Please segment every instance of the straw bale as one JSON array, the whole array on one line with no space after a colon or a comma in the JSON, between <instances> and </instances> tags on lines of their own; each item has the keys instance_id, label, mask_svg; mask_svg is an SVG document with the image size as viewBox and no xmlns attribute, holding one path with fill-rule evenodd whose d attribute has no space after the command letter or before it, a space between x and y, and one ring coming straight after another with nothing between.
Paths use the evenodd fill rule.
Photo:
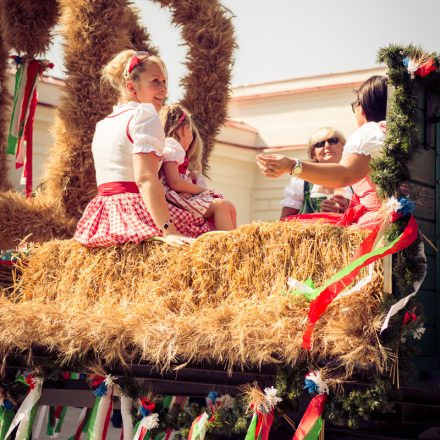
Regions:
<instances>
[{"instance_id":1,"label":"straw bale","mask_svg":"<svg viewBox=\"0 0 440 440\"><path fill-rule=\"evenodd\" d=\"M286 293L286 283L289 276L303 281L310 276L318 286L347 264L365 233L355 228L340 228L332 226L274 222L246 225L227 233L213 233L202 236L191 246L175 248L156 242L99 249L88 249L71 240L54 240L33 249L14 294L4 298L0 304L0 352L13 346L22 352L33 346L40 346L58 353L61 361L67 362L94 358L105 364L122 363L139 359L166 368L177 363L196 362L219 362L228 367L256 367L267 363L278 362L293 365L305 357L301 347L301 336L306 324L308 304L302 297ZM330 358L350 372L355 368L382 368L387 356L376 337L379 325L378 306L382 291L382 274L378 265L371 285L332 304L317 326L311 356L316 362Z\"/></svg>"},{"instance_id":2,"label":"straw bale","mask_svg":"<svg viewBox=\"0 0 440 440\"><path fill-rule=\"evenodd\" d=\"M40 243L55 238L68 238L72 237L76 226L72 220L64 218L60 209L43 198L39 197L28 199L14 191L0 192L0 249L8 249L15 248L26 237L28 241Z\"/></svg>"}]
</instances>

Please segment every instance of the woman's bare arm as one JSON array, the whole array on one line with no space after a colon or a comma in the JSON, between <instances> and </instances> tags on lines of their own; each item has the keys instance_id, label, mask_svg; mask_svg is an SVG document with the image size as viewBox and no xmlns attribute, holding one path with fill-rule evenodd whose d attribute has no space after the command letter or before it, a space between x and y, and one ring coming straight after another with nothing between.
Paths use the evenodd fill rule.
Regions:
<instances>
[{"instance_id":1,"label":"woman's bare arm","mask_svg":"<svg viewBox=\"0 0 440 440\"><path fill-rule=\"evenodd\" d=\"M302 162L302 172L298 177L303 180L324 186L334 188L338 188L351 185L359 181L367 175L369 171L370 156L359 154L348 154L343 156L339 164L327 163L322 163ZM261 154L257 156L257 163L264 176L271 177L277 177L285 174L289 174L296 163L294 159L290 159L285 156L278 154Z\"/></svg>"}]
</instances>

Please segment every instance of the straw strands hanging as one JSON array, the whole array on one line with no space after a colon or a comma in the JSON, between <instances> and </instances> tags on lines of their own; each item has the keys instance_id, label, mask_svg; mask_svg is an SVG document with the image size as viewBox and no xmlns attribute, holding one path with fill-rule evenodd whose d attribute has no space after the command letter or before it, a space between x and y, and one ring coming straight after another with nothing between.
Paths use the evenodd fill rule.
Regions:
<instances>
[{"instance_id":1,"label":"straw strands hanging","mask_svg":"<svg viewBox=\"0 0 440 440\"><path fill-rule=\"evenodd\" d=\"M310 276L318 286L348 262L365 233L354 228L343 228L292 223L260 223L243 226L232 232L202 236L192 246L175 248L156 242L103 249L87 249L72 240L48 242L32 250L14 294L2 297L0 304L0 352L13 348L23 353L35 345L56 353L62 362L79 361L85 363L93 357L108 365L140 360L165 368L184 362L217 362L229 367L257 367L265 363L278 362L294 365L306 356L301 349L301 336L306 322L308 303L300 296L285 292L288 276L303 280ZM358 293L336 301L317 325L312 355L316 361L330 358L350 376L354 368L383 368L387 355L376 337L382 318L378 308L382 292L382 277L379 269L369 285Z\"/></svg>"}]
</instances>

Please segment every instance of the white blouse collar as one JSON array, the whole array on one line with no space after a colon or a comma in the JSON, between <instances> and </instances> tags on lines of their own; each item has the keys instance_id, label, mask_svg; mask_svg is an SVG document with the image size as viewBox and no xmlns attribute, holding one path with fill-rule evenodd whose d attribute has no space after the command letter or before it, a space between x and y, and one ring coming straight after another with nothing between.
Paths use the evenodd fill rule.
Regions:
<instances>
[{"instance_id":1,"label":"white blouse collar","mask_svg":"<svg viewBox=\"0 0 440 440\"><path fill-rule=\"evenodd\" d=\"M130 101L126 103L118 103L117 105L113 106L113 111L112 113L120 112L121 111L131 109L136 109L140 104L139 102L131 101Z\"/></svg>"}]
</instances>

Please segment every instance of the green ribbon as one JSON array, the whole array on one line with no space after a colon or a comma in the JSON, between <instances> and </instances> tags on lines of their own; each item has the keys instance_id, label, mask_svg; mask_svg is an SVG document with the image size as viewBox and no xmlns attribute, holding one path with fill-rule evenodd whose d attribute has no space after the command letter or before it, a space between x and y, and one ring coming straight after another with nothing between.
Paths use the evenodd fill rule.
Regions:
<instances>
[{"instance_id":1,"label":"green ribbon","mask_svg":"<svg viewBox=\"0 0 440 440\"><path fill-rule=\"evenodd\" d=\"M99 405L101 398L100 396L97 396L92 410L92 413L88 421L87 432L87 439L91 439L95 438L94 433L95 424L98 411Z\"/></svg>"},{"instance_id":2,"label":"green ribbon","mask_svg":"<svg viewBox=\"0 0 440 440\"><path fill-rule=\"evenodd\" d=\"M370 252L363 255L352 261L346 266L334 275L326 282L321 286L317 288L314 288L312 292L302 292L294 291L291 293L298 295L302 295L309 301L310 301L318 297L327 287L343 278L350 273L363 264L365 261L374 256L377 256L385 252L393 247L400 239L403 235L400 235L387 245L375 249ZM303 283L306 284L313 288L314 287L313 283L310 278Z\"/></svg>"},{"instance_id":3,"label":"green ribbon","mask_svg":"<svg viewBox=\"0 0 440 440\"><path fill-rule=\"evenodd\" d=\"M321 431L323 423L322 417L319 417L314 424L310 430L303 438L303 440L317 440Z\"/></svg>"},{"instance_id":4,"label":"green ribbon","mask_svg":"<svg viewBox=\"0 0 440 440\"><path fill-rule=\"evenodd\" d=\"M0 405L0 440L4 440L5 437L14 418L15 414L13 410L9 410L5 409L3 405Z\"/></svg>"},{"instance_id":5,"label":"green ribbon","mask_svg":"<svg viewBox=\"0 0 440 440\"><path fill-rule=\"evenodd\" d=\"M12 113L7 143L7 154L15 154L17 145L18 138L20 138L23 132L24 126L20 125L18 133L13 133L15 132L14 123L17 117L16 112L20 109L17 108L19 96L19 90L20 90L23 77L24 69L24 63L18 66L16 71L14 92ZM18 115L19 118L22 115Z\"/></svg>"},{"instance_id":6,"label":"green ribbon","mask_svg":"<svg viewBox=\"0 0 440 440\"><path fill-rule=\"evenodd\" d=\"M254 412L253 416L246 435L245 440L257 440L256 437L256 429L258 421L258 417L256 413Z\"/></svg>"}]
</instances>

